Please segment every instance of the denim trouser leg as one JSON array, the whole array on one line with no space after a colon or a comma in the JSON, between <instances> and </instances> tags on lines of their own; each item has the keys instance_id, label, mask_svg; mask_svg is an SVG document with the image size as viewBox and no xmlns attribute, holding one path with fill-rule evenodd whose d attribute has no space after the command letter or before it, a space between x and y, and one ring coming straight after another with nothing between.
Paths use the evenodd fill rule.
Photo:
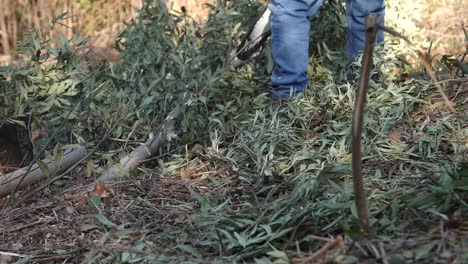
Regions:
<instances>
[{"instance_id":1,"label":"denim trouser leg","mask_svg":"<svg viewBox=\"0 0 468 264\"><path fill-rule=\"evenodd\" d=\"M347 43L345 52L348 63L350 63L363 51L365 43L365 17L370 14L377 14L382 16L382 21L378 21L383 24L383 18L385 14L385 5L384 0L346 0L346 15L349 29L347 35ZM377 42L384 42L384 35L382 30L377 33Z\"/></svg>"},{"instance_id":2,"label":"denim trouser leg","mask_svg":"<svg viewBox=\"0 0 468 264\"><path fill-rule=\"evenodd\" d=\"M272 36L271 37L273 53L273 58L275 62L275 66L272 73L270 84L272 91L272 97L275 99L286 99L295 95L303 91L309 80L305 72L307 68L308 62L309 37L310 25L309 17L317 11L323 0L271 0L269 4L269 8L272 12L271 23Z\"/></svg>"},{"instance_id":3,"label":"denim trouser leg","mask_svg":"<svg viewBox=\"0 0 468 264\"><path fill-rule=\"evenodd\" d=\"M271 22L273 58L275 62L275 66L272 73L270 84L272 91L272 97L276 99L287 99L303 91L309 80L308 76L305 73L308 62L309 35L310 25L309 18L316 13L322 3L322 0L270 0L269 7L272 13ZM383 16L385 12L385 7L384 0L346 0L347 9L346 12L349 28L347 36L346 55L348 62L352 61L363 51L365 40L365 16L369 14L378 14ZM379 32L377 36L377 42L383 42L383 32Z\"/></svg>"}]
</instances>

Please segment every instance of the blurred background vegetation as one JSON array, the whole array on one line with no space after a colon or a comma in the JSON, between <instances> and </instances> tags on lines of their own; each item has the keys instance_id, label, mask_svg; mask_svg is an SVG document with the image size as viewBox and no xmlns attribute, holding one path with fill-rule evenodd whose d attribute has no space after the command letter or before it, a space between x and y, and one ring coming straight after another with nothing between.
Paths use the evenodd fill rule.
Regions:
<instances>
[{"instance_id":1,"label":"blurred background vegetation","mask_svg":"<svg viewBox=\"0 0 468 264\"><path fill-rule=\"evenodd\" d=\"M69 17L58 30L65 32L67 37L71 37L72 33L80 30L86 35L91 35L96 38L92 43L100 57L117 60L115 52L111 50L118 32L123 29L124 23L137 16L135 9L141 7L141 0L0 0L0 60L0 65L11 63L15 58L17 41L22 40L28 29L33 28L37 29L39 33L47 31L53 18L60 13L66 12ZM414 14L419 26L424 29L427 38L435 41L439 54L455 53L460 54L465 50L464 43L463 24L468 25L468 7L465 0L446 0L442 1L428 0L417 0L407 4L408 10L417 10L420 14ZM207 19L207 12L206 3L214 4L217 0L166 0L169 9L180 12L183 6L187 13L197 20Z\"/></svg>"},{"instance_id":2,"label":"blurred background vegetation","mask_svg":"<svg viewBox=\"0 0 468 264\"><path fill-rule=\"evenodd\" d=\"M17 53L17 42L23 39L25 34L29 29L34 28L38 31L39 35L49 30L51 21L60 13L67 13L68 18L60 25L56 25L56 29L64 33L69 39L74 32L80 31L85 35L90 35L96 38L92 40L93 53L112 60L117 60L116 54L112 49L116 37L119 31L123 30L124 24L137 16L136 9L141 7L141 0L0 0L0 65L4 65L10 63L14 60ZM179 11L184 7L186 11L197 20L206 18L207 14L207 10L204 4L209 3L214 3L216 0L167 0L168 7L172 10Z\"/></svg>"}]
</instances>

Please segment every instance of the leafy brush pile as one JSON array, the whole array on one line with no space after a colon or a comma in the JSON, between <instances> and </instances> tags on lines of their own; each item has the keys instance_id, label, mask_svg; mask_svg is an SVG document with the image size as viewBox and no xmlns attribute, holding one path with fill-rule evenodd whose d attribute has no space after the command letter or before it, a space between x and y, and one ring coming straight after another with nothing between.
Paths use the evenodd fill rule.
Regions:
<instances>
[{"instance_id":1,"label":"leafy brush pile","mask_svg":"<svg viewBox=\"0 0 468 264\"><path fill-rule=\"evenodd\" d=\"M412 55L395 47L403 45L396 39L387 38L386 53L376 54L376 65L383 71L385 80L371 81L363 138L366 185L371 220L378 237L368 247L361 243L352 189L351 166L351 120L355 94L354 88L345 82L346 71L343 53L346 27L342 3L328 2L314 20L309 71L312 81L305 94L287 103L269 100L266 83L273 64L268 51L255 61L235 71L226 66L242 36L264 7L259 2L244 0L236 3L221 1L211 8L207 23L200 25L183 15L175 17L169 13L163 1L145 1L138 18L121 33L117 42L123 58L123 65L87 65L78 54L86 39L46 39L33 33L23 45L33 60L23 69L1 69L1 92L5 99L0 108L2 120L12 120L31 115L35 126L46 130L51 144L36 142L37 147L51 149L54 144L81 144L94 151L87 167L89 176L97 175L118 160L118 155L130 151L144 141L149 133L158 131L167 115L187 92L191 95L178 128L160 150L161 155L150 161L123 185L115 185L109 197L94 195L86 207L72 199L72 209L59 207L74 219L95 213L94 224L83 224L78 228L84 237L81 249L73 257L80 260L107 262L198 263L217 262L294 263L309 262L358 263L364 259L429 262L434 259L466 261L466 235L468 188L466 153L468 131L466 127L467 100L460 82L446 82L446 91L456 104L457 113L449 113L428 78L403 80L396 70L413 71L409 63L399 58ZM344 237L344 244L327 250L312 260L308 258L328 241L340 235ZM402 8L400 1L391 1L389 8ZM466 78L467 72L457 71L457 78ZM388 22L398 28L398 20Z\"/></svg>"}]
</instances>

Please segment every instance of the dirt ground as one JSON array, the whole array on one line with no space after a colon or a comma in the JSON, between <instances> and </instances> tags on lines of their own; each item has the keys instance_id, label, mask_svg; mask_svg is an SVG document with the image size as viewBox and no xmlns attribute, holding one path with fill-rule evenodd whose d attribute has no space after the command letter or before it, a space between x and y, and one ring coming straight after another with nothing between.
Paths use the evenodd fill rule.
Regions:
<instances>
[{"instance_id":1,"label":"dirt ground","mask_svg":"<svg viewBox=\"0 0 468 264\"><path fill-rule=\"evenodd\" d=\"M89 193L88 189L93 187L90 179L84 179L82 171L76 171L71 175L75 178L60 190L53 188L52 192L48 191L37 196L23 205L1 211L0 221L0 247L3 251L14 252L13 255L0 254L0 264L3 260L8 263L16 257L28 256L36 263L86 263L93 258L95 254L100 255L106 248L125 252L126 247L116 241L114 234L104 241L102 236L107 232L96 217L96 212L90 203L92 195L100 195L103 204L98 205L102 214L113 216L107 219L114 225L118 224L124 226L133 223L130 235L129 244L133 242L141 236L143 230L152 230L145 235L150 236L169 229L184 228L178 225L190 215L190 209L176 208L192 199L181 181L173 178L167 180L149 175L136 181L124 181L107 186L102 186ZM100 248L103 242L107 245L95 252L91 248ZM170 206L156 206L156 204L170 203ZM148 201L154 204L149 207ZM132 228L138 226L142 228Z\"/></svg>"},{"instance_id":2,"label":"dirt ground","mask_svg":"<svg viewBox=\"0 0 468 264\"><path fill-rule=\"evenodd\" d=\"M87 176L84 168L73 171L69 178L59 182L38 193L23 203L16 204L26 192L19 193L12 202L13 206L3 209L0 213L0 251L7 254L0 254L0 262L10 263L20 257L30 257L37 263L89 263L96 257L104 257L114 252L129 252L151 254L143 250L139 251L132 246L144 237L148 237L145 242L166 250L165 255L176 254L166 247L164 238L158 237L162 230L174 229L184 229L182 223L186 223L193 209L187 205L195 200L185 187L185 180L181 177L162 178L147 171L138 178L128 179L118 183L94 186L93 179ZM437 40L433 54L463 54L467 48L464 39L468 24L468 8L466 0L452 1L428 1L422 22L427 38ZM205 1L195 3L189 0L179 0L172 8L179 11L181 6L185 6L188 13L202 20L206 15L206 11L203 7ZM125 227L132 225L131 232L123 234L117 226ZM99 215L108 215L107 219L99 218ZM110 227L117 229L113 232ZM125 243L121 243L123 236Z\"/></svg>"},{"instance_id":3,"label":"dirt ground","mask_svg":"<svg viewBox=\"0 0 468 264\"><path fill-rule=\"evenodd\" d=\"M446 0L442 1L425 0L419 1L423 8L423 19L418 23L420 27L425 29L424 34L428 40L434 40L434 46L433 55L456 54L462 54L468 50L467 43L465 40L465 34L468 33L468 1L464 0Z\"/></svg>"}]
</instances>

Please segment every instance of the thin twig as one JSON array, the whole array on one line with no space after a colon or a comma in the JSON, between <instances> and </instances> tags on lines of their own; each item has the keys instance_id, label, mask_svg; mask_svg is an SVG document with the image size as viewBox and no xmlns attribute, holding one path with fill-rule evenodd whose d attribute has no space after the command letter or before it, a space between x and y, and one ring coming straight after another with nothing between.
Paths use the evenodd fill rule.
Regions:
<instances>
[{"instance_id":1,"label":"thin twig","mask_svg":"<svg viewBox=\"0 0 468 264\"><path fill-rule=\"evenodd\" d=\"M439 84L442 84L450 82L464 82L468 81L468 78L454 78L452 79L448 79L436 82Z\"/></svg>"},{"instance_id":2,"label":"thin twig","mask_svg":"<svg viewBox=\"0 0 468 264\"><path fill-rule=\"evenodd\" d=\"M107 245L104 247L122 252L126 252L143 255L146 256L159 257L159 255L153 253L148 251L136 249L136 248L124 246L122 245Z\"/></svg>"},{"instance_id":3,"label":"thin twig","mask_svg":"<svg viewBox=\"0 0 468 264\"><path fill-rule=\"evenodd\" d=\"M423 64L424 68L425 68L434 84L443 98L446 104L452 113L456 111L455 110L453 104L446 95L435 74L432 66L428 60L426 59L421 51L417 50L415 46L410 40L400 33L388 27L381 25L377 25L378 29L380 29L385 31L397 37L402 39L408 43L414 50Z\"/></svg>"},{"instance_id":4,"label":"thin twig","mask_svg":"<svg viewBox=\"0 0 468 264\"><path fill-rule=\"evenodd\" d=\"M54 260L57 260L71 257L72 255L80 252L80 249L74 249L74 250L60 254L45 256L40 256L30 257L36 262L43 262L48 261L45 263L51 263L53 259Z\"/></svg>"},{"instance_id":5,"label":"thin twig","mask_svg":"<svg viewBox=\"0 0 468 264\"><path fill-rule=\"evenodd\" d=\"M437 88L451 112L454 114L455 110L453 106L453 102L451 102L445 93L442 87L438 81L431 64L430 64L420 51L417 51L418 56L421 60L428 73L434 84Z\"/></svg>"},{"instance_id":6,"label":"thin twig","mask_svg":"<svg viewBox=\"0 0 468 264\"><path fill-rule=\"evenodd\" d=\"M289 239L285 245L283 246L283 250L284 252L289 245L296 237L297 232L299 228L308 218L308 217L306 214L294 228L292 233Z\"/></svg>"},{"instance_id":7,"label":"thin twig","mask_svg":"<svg viewBox=\"0 0 468 264\"><path fill-rule=\"evenodd\" d=\"M325 242L335 242L335 239L332 239L324 237L323 237L312 235L307 236L313 239Z\"/></svg>"},{"instance_id":8,"label":"thin twig","mask_svg":"<svg viewBox=\"0 0 468 264\"><path fill-rule=\"evenodd\" d=\"M344 246L344 242L343 238L340 234L335 240L329 241L320 249L311 255L306 258L302 259L293 259L293 263L317 263L316 259L323 255L332 249L336 247L341 248Z\"/></svg>"},{"instance_id":9,"label":"thin twig","mask_svg":"<svg viewBox=\"0 0 468 264\"><path fill-rule=\"evenodd\" d=\"M0 255L6 256L19 257L26 258L24 257L29 257L29 256L21 254L10 252L0 251Z\"/></svg>"},{"instance_id":10,"label":"thin twig","mask_svg":"<svg viewBox=\"0 0 468 264\"><path fill-rule=\"evenodd\" d=\"M46 221L45 221L41 219L34 222L22 225L17 225L14 227L6 230L2 230L2 233L11 232L9 233L13 232L23 230L27 228L32 227L39 224L45 225L50 223L54 221L54 219L50 219Z\"/></svg>"},{"instance_id":11,"label":"thin twig","mask_svg":"<svg viewBox=\"0 0 468 264\"><path fill-rule=\"evenodd\" d=\"M463 90L458 92L455 94L451 96L450 97L451 100L453 100L458 96L461 94L463 94L467 92L468 92L468 87L464 89Z\"/></svg>"},{"instance_id":12,"label":"thin twig","mask_svg":"<svg viewBox=\"0 0 468 264\"><path fill-rule=\"evenodd\" d=\"M382 263L385 264L389 264L388 258L386 254L385 248L384 247L383 242L380 241L378 247L379 245L380 254L381 252Z\"/></svg>"}]
</instances>

